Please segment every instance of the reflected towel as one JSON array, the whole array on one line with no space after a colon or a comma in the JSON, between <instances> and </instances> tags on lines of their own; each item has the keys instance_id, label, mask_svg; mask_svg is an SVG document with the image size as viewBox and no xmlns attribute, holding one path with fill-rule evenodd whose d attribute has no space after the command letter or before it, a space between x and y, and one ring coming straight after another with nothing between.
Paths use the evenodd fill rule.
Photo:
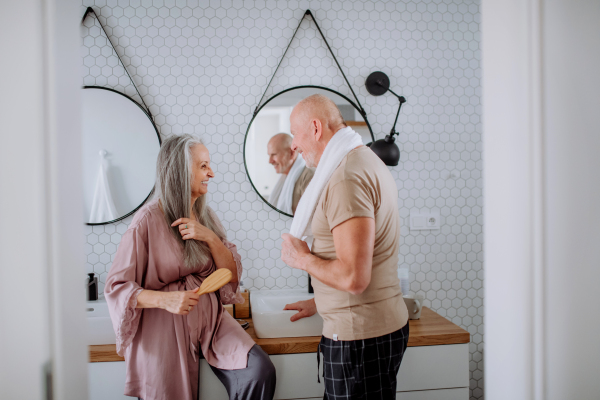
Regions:
<instances>
[{"instance_id":1,"label":"reflected towel","mask_svg":"<svg viewBox=\"0 0 600 400\"><path fill-rule=\"evenodd\" d=\"M303 240L309 237L308 244L312 243L312 233L310 225L313 215L322 192L332 175L346 155L355 148L363 145L361 136L350 127L345 127L336 132L327 145L320 160L313 177L306 190L301 197L294 216L290 230L290 234Z\"/></svg>"},{"instance_id":2,"label":"reflected towel","mask_svg":"<svg viewBox=\"0 0 600 400\"><path fill-rule=\"evenodd\" d=\"M284 213L292 214L293 194L295 185L298 179L304 170L306 164L301 155L298 153L297 157L292 166L286 177L282 187L281 192L277 201L276 207L280 210L286 212Z\"/></svg>"},{"instance_id":3,"label":"reflected towel","mask_svg":"<svg viewBox=\"0 0 600 400\"><path fill-rule=\"evenodd\" d=\"M98 223L111 221L117 218L117 213L112 197L107 175L108 165L106 158L105 157L106 153L103 149L100 153L101 158L100 167L96 183L90 215L89 219L89 223Z\"/></svg>"},{"instance_id":4,"label":"reflected towel","mask_svg":"<svg viewBox=\"0 0 600 400\"><path fill-rule=\"evenodd\" d=\"M268 198L269 204L270 202L273 206L277 206L277 203L281 194L282 189L284 184L287 177L287 175L281 174L269 197Z\"/></svg>"}]
</instances>

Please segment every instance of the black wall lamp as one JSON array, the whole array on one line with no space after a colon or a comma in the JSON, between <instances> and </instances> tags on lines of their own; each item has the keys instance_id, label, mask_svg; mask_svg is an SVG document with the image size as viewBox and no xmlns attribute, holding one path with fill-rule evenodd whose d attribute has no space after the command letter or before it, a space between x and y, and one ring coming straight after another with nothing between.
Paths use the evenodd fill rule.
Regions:
<instances>
[{"instance_id":1,"label":"black wall lamp","mask_svg":"<svg viewBox=\"0 0 600 400\"><path fill-rule=\"evenodd\" d=\"M397 166L400 158L400 151L398 147L395 143L395 139L394 135L399 135L395 128L402 104L406 102L405 98L396 94L389 88L390 84L390 80L386 74L379 71L377 71L370 74L367 78L365 83L367 90L371 95L379 96L389 91L399 99L399 106L394 124L389 134L385 138L374 141L370 146L373 152L379 156L386 165L391 166Z\"/></svg>"}]
</instances>

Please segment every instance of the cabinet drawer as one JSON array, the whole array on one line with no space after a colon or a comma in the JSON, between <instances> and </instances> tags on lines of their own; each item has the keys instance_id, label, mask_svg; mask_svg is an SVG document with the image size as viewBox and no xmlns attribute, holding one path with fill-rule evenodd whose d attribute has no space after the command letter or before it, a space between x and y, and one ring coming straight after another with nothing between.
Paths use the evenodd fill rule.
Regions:
<instances>
[{"instance_id":1,"label":"cabinet drawer","mask_svg":"<svg viewBox=\"0 0 600 400\"><path fill-rule=\"evenodd\" d=\"M405 353L398 376L397 391L411 391L435 389L469 387L469 359L468 344L454 344L450 345L408 347Z\"/></svg>"},{"instance_id":2,"label":"cabinet drawer","mask_svg":"<svg viewBox=\"0 0 600 400\"><path fill-rule=\"evenodd\" d=\"M434 390L429 390L405 392L398 392L396 396L396 400L469 400L469 390L468 386L463 388L444 389Z\"/></svg>"},{"instance_id":3,"label":"cabinet drawer","mask_svg":"<svg viewBox=\"0 0 600 400\"><path fill-rule=\"evenodd\" d=\"M445 389L402 392L398 392L396 396L396 400L469 400L469 388L464 388ZM297 400L322 400L322 395L321 397L305 398Z\"/></svg>"},{"instance_id":4,"label":"cabinet drawer","mask_svg":"<svg viewBox=\"0 0 600 400\"><path fill-rule=\"evenodd\" d=\"M89 386L89 400L131 400L132 398L124 395L126 372L125 362L97 362L88 364Z\"/></svg>"}]
</instances>

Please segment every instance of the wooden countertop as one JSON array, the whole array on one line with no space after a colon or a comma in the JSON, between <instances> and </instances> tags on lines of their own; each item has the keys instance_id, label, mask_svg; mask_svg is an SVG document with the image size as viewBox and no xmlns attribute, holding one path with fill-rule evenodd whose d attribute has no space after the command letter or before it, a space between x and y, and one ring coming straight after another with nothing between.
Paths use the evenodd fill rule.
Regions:
<instances>
[{"instance_id":1,"label":"wooden countertop","mask_svg":"<svg viewBox=\"0 0 600 400\"><path fill-rule=\"evenodd\" d=\"M424 306L420 320L409 320L410 328L408 347L467 343L470 343L470 334L466 331L430 309ZM262 339L257 338L253 326L252 319L245 319L250 323L250 327L246 330L255 341L268 354L292 354L316 352L321 336L309 337ZM117 356L115 344L95 345L89 346L90 354L90 362L124 361L124 357Z\"/></svg>"},{"instance_id":2,"label":"wooden countertop","mask_svg":"<svg viewBox=\"0 0 600 400\"><path fill-rule=\"evenodd\" d=\"M470 343L470 336L469 332L448 320L427 307L423 307L420 320L409 320L410 328L408 346L423 346Z\"/></svg>"}]
</instances>

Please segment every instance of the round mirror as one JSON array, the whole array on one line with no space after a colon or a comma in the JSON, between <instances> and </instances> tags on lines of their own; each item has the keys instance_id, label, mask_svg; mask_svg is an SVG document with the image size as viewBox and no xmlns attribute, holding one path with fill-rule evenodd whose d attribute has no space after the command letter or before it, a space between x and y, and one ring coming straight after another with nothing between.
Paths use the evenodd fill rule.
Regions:
<instances>
[{"instance_id":1,"label":"round mirror","mask_svg":"<svg viewBox=\"0 0 600 400\"><path fill-rule=\"evenodd\" d=\"M157 128L145 110L136 102L127 96L111 89L92 86L82 88L82 146L84 202L84 221L91 225L107 224L120 220L134 213L149 197L154 187L156 162L161 143Z\"/></svg>"},{"instance_id":2,"label":"round mirror","mask_svg":"<svg viewBox=\"0 0 600 400\"><path fill-rule=\"evenodd\" d=\"M288 216L292 216L301 197L314 174L314 169L306 167L304 161L300 155L291 150L290 115L293 108L299 101L313 94L321 94L331 99L338 107L347 125L353 128L363 139L363 143L367 144L373 142L373 135L369 123L361 114L357 105L345 96L337 92L327 88L316 86L298 86L280 92L268 99L259 109L251 121L246 134L244 146L244 160L247 173L254 189L265 202L274 209Z\"/></svg>"}]
</instances>

